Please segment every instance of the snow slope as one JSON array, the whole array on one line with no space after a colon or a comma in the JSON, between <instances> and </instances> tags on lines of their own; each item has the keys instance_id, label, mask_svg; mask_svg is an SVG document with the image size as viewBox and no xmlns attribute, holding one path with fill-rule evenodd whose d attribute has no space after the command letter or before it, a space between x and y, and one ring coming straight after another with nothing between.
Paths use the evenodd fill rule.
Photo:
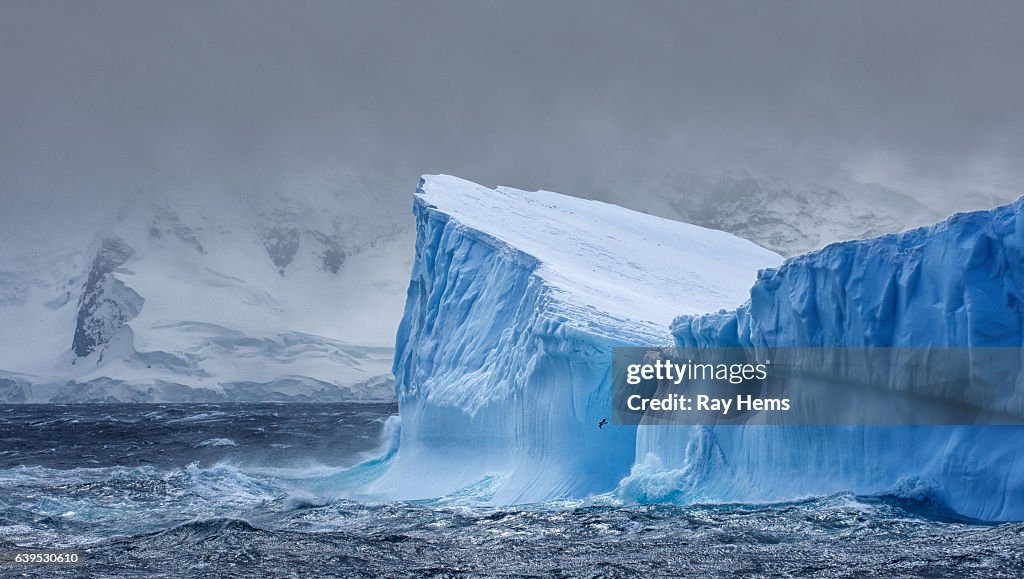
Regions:
<instances>
[{"instance_id":1,"label":"snow slope","mask_svg":"<svg viewBox=\"0 0 1024 579\"><path fill-rule=\"evenodd\" d=\"M1024 203L1023 199L993 210L955 215L933 226L870 240L835 244L761 273L750 294L750 302L732 312L681 317L672 324L676 342L688 346L738 345L757 350L778 347L912 347L927 351L949 347L962 348L979 359L992 347L1020 348L1024 343ZM642 427L637 439L638 466L622 486L624 495L637 500L776 500L843 491L866 493L923 489L960 514L990 520L1024 520L1024 428L1015 426L813 427L676 427ZM1024 375L1018 362L1011 377L979 384L948 383L928 393L933 397L1024 416ZM860 385L879 385L866 378ZM982 379L989 370L977 368Z\"/></svg>"},{"instance_id":2,"label":"snow slope","mask_svg":"<svg viewBox=\"0 0 1024 579\"><path fill-rule=\"evenodd\" d=\"M779 264L780 256L732 235L545 191L529 192L506 188L492 189L442 174L422 179L414 204L417 231L416 252L404 315L398 333L394 368L402 420L399 450L371 491L404 498L435 497L464 492L498 503L535 501L611 490L634 462L635 428L625 427L598 429L598 422L609 415L611 402L610 363L613 346L672 343L667 324L680 312L698 313L741 304L757 269Z\"/></svg>"},{"instance_id":3,"label":"snow slope","mask_svg":"<svg viewBox=\"0 0 1024 579\"><path fill-rule=\"evenodd\" d=\"M370 197L339 191L319 196L306 194L301 198L218 195L174 204L141 202L125 208L109 223L49 230L25 226L25 232L7 232L0 257L0 401L25 402L393 399L393 382L390 376L394 332L399 320L410 263L411 234L403 222L382 213Z\"/></svg>"}]
</instances>

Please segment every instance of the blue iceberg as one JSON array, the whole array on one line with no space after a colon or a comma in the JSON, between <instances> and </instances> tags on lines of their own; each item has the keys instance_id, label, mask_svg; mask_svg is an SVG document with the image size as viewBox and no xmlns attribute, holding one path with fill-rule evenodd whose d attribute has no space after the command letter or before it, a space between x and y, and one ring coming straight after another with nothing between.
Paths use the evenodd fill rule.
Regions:
<instances>
[{"instance_id":1,"label":"blue iceberg","mask_svg":"<svg viewBox=\"0 0 1024 579\"><path fill-rule=\"evenodd\" d=\"M744 424L724 426L642 425L598 426L612 411L611 361L613 347L678 345L693 348L863 348L867 347L958 348L973 352L996 347L1021 349L1024 330L1021 309L1024 274L1024 200L990 211L957 215L931 227L864 241L841 243L788 260L732 235L549 192L486 187L448 176L425 176L413 202L417 228L416 253L394 365L401 420L398 444L365 490L375 495L406 499L460 497L499 505L602 495L627 502L768 502L834 493L891 494L917 501L933 501L964 516L990 520L1024 520L1024 428L1017 426L816 426ZM996 390L938 391L927 393L1024 416L1024 387L1019 379Z\"/></svg>"}]
</instances>

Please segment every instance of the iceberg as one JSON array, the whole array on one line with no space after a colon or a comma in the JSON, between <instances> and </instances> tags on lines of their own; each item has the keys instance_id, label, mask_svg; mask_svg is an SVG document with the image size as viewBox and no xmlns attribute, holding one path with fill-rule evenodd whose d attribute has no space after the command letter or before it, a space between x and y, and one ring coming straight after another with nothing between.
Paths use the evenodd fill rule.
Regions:
<instances>
[{"instance_id":1,"label":"iceberg","mask_svg":"<svg viewBox=\"0 0 1024 579\"><path fill-rule=\"evenodd\" d=\"M397 333L394 371L401 421L398 450L369 491L405 499L466 495L495 504L533 502L610 492L629 474L636 457L636 426L599 427L600 421L611 416L611 352L615 346L671 345L670 322L679 313L697 314L741 305L759 269L780 265L781 256L733 235L635 212L612 205L543 191L531 192L502 187L493 189L450 176L424 176L415 195L416 249L404 314Z\"/></svg>"},{"instance_id":2,"label":"iceberg","mask_svg":"<svg viewBox=\"0 0 1024 579\"><path fill-rule=\"evenodd\" d=\"M974 357L996 348L1020 348L1024 342L1024 203L1023 199L993 210L958 214L933 226L867 240L840 243L788 260L780 267L761 271L746 304L731 312L680 316L671 326L677 345L696 348L743 347L754 351L775 348L915 348L927 353L955 347ZM619 489L625 499L641 501L773 501L840 492L909 494L920 500L920 489L960 515L987 520L1024 520L1024 428L1017 426L935 425L927 426L741 426L642 426L637 435L637 464ZM1024 414L1024 383L1019 372L997 388L958 391L949 385L929 393L936 398L957 400L1017 416Z\"/></svg>"},{"instance_id":3,"label":"iceberg","mask_svg":"<svg viewBox=\"0 0 1024 579\"><path fill-rule=\"evenodd\" d=\"M413 204L417 230L415 258L393 366L401 420L396 444L374 468L369 494L405 499L450 498L496 504L523 503L604 495L627 503L776 502L844 492L894 496L981 520L1024 520L1024 427L953 424L903 425L821 422L809 424L654 425L600 425L612 413L612 348L674 345L687 348L802 349L914 348L927 359L953 349L979 361L996 348L1023 353L1024 199L990 211L959 214L933 226L867 240L838 243L788 260L733 235L549 192L486 187L449 176L427 176L422 179ZM1014 376L992 388L960 388L948 381L924 395L1018 417L1024 416L1024 356L1018 356ZM874 376L860 376L866 387Z\"/></svg>"}]
</instances>

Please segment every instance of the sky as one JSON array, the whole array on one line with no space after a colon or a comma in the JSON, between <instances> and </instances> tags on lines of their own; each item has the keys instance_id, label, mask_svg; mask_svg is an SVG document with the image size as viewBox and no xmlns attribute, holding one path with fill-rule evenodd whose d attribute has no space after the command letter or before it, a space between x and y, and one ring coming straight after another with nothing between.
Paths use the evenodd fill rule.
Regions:
<instances>
[{"instance_id":1,"label":"sky","mask_svg":"<svg viewBox=\"0 0 1024 579\"><path fill-rule=\"evenodd\" d=\"M383 195L404 201L421 173L452 173L482 182L583 194L629 175L658 174L707 165L748 166L814 178L839 175L894 186L938 203L968 189L1024 191L1024 33L1024 3L924 1L879 2L534 1L204 1L0 0L0 224L58 211L95 211L144 192L170 197L233 191L301 190L305 182L338 174L367 174Z\"/></svg>"}]
</instances>

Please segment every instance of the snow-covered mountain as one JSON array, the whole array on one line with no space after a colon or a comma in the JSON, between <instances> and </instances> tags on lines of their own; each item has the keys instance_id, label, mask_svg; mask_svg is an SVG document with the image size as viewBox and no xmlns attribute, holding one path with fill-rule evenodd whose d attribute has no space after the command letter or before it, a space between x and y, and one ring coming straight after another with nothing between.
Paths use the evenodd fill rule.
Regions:
<instances>
[{"instance_id":1,"label":"snow-covered mountain","mask_svg":"<svg viewBox=\"0 0 1024 579\"><path fill-rule=\"evenodd\" d=\"M845 180L838 184L825 184L812 181L798 181L768 174L761 174L746 170L731 169L718 171L686 171L638 180L617 187L614 193L602 196L604 200L664 217L732 233L786 256L790 256L821 248L833 242L873 237L931 223L948 213L930 208L911 197L885 187ZM978 200L972 205L976 208L992 206L992 199Z\"/></svg>"},{"instance_id":2,"label":"snow-covered mountain","mask_svg":"<svg viewBox=\"0 0 1024 579\"><path fill-rule=\"evenodd\" d=\"M408 225L371 196L338 192L312 197L220 196L172 203L140 201L125 207L108 226L37 231L28 223L21 232L8 232L0 259L0 400L20 402L393 399L393 383L390 374L394 335L405 294L412 242Z\"/></svg>"}]
</instances>

